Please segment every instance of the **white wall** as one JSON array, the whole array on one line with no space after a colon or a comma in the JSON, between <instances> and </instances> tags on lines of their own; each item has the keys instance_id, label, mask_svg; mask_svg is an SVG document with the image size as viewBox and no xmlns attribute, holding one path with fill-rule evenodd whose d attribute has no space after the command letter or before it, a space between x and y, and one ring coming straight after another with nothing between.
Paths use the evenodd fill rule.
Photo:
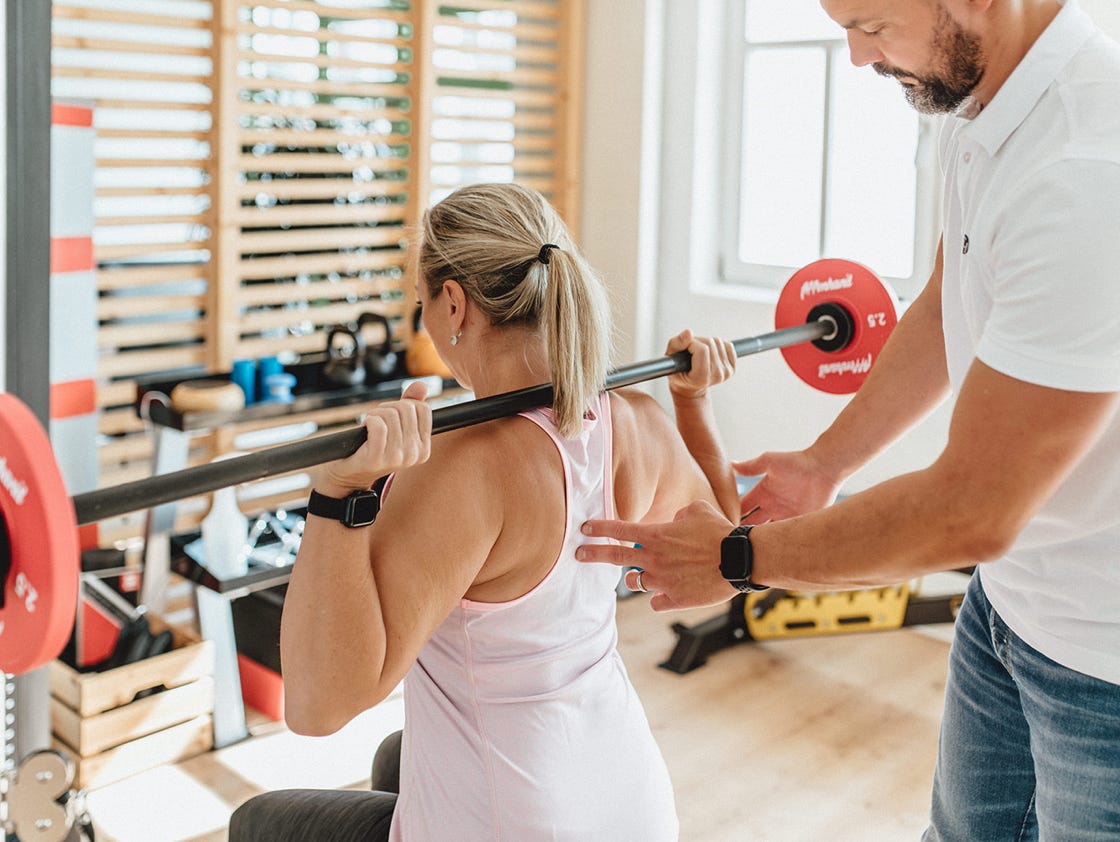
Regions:
<instances>
[{"instance_id":1,"label":"white wall","mask_svg":"<svg viewBox=\"0 0 1120 842\"><path fill-rule=\"evenodd\" d=\"M586 56L588 72L584 119L583 204L580 244L611 289L617 335L617 359L630 362L649 356L654 339L657 276L656 231L658 216L659 144L659 55L644 48L645 40L660 41L660 0L587 2Z\"/></svg>"},{"instance_id":2,"label":"white wall","mask_svg":"<svg viewBox=\"0 0 1120 842\"><path fill-rule=\"evenodd\" d=\"M720 0L621 0L609 3L588 3L587 101L582 232L583 247L614 291L621 363L662 354L666 338L684 327L733 339L773 330L773 296L715 291L717 219L704 215L702 196L716 188L720 177L718 139L711 130L719 106L718 93L717 65L722 27ZM717 420L732 457L745 458L763 450L799 448L809 444L840 410L848 399L816 392L791 375L777 351L741 359L736 379L717 393ZM927 465L944 447L950 408L943 407L851 480L848 490L856 490L896 474ZM1120 1L1082 0L1082 4L1112 36L1120 38ZM699 61L688 46L692 40L700 43ZM656 230L649 220L665 208ZM657 254L656 268L646 265L650 254ZM664 397L663 382L651 389ZM655 142L645 135L656 131Z\"/></svg>"}]
</instances>

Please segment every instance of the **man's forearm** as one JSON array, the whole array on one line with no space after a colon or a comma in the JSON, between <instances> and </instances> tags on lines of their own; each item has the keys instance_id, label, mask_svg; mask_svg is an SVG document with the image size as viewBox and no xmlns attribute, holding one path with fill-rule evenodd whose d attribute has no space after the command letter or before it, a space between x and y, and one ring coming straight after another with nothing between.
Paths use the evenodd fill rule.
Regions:
<instances>
[{"instance_id":1,"label":"man's forearm","mask_svg":"<svg viewBox=\"0 0 1120 842\"><path fill-rule=\"evenodd\" d=\"M944 400L949 388L941 323L940 285L931 283L902 317L867 378L851 401L810 448L814 456L836 481L842 481L868 462L912 427Z\"/></svg>"}]
</instances>

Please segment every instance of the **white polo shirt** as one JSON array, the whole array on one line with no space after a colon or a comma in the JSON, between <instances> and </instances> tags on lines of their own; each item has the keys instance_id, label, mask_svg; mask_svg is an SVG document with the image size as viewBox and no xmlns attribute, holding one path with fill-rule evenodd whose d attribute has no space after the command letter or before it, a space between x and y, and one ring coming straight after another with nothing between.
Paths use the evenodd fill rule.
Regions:
<instances>
[{"instance_id":1,"label":"white polo shirt","mask_svg":"<svg viewBox=\"0 0 1120 842\"><path fill-rule=\"evenodd\" d=\"M1120 49L1070 0L984 110L948 119L941 140L941 162L945 174L943 316L949 378L957 393L974 358L1013 378L1057 389L1088 392L1120 392ZM1055 661L1082 672L1120 685L1120 417L1113 417L1105 433L1025 529L1006 558L980 566L981 583L997 612L1022 639Z\"/></svg>"}]
</instances>

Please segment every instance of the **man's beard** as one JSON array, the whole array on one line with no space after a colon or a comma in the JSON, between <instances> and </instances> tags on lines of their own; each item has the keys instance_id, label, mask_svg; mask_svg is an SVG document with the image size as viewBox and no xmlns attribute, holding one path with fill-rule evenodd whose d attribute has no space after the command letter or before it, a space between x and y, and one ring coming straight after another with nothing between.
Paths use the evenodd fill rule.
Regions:
<instances>
[{"instance_id":1,"label":"man's beard","mask_svg":"<svg viewBox=\"0 0 1120 842\"><path fill-rule=\"evenodd\" d=\"M942 5L932 43L935 65L940 75L924 77L880 63L872 65L876 72L883 76L908 79L902 85L907 100L918 112L929 114L954 113L971 94L982 78L986 65L985 57L978 36L966 32L949 14Z\"/></svg>"}]
</instances>

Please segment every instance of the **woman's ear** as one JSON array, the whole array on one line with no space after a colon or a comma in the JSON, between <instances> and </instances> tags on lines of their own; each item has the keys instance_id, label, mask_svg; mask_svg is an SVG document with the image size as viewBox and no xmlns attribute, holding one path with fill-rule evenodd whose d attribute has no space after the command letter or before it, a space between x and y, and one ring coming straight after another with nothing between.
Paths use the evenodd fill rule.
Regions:
<instances>
[{"instance_id":1,"label":"woman's ear","mask_svg":"<svg viewBox=\"0 0 1120 842\"><path fill-rule=\"evenodd\" d=\"M448 297L448 311L451 329L458 332L461 328L466 315L467 295L458 281L452 279L444 282L442 293Z\"/></svg>"}]
</instances>

